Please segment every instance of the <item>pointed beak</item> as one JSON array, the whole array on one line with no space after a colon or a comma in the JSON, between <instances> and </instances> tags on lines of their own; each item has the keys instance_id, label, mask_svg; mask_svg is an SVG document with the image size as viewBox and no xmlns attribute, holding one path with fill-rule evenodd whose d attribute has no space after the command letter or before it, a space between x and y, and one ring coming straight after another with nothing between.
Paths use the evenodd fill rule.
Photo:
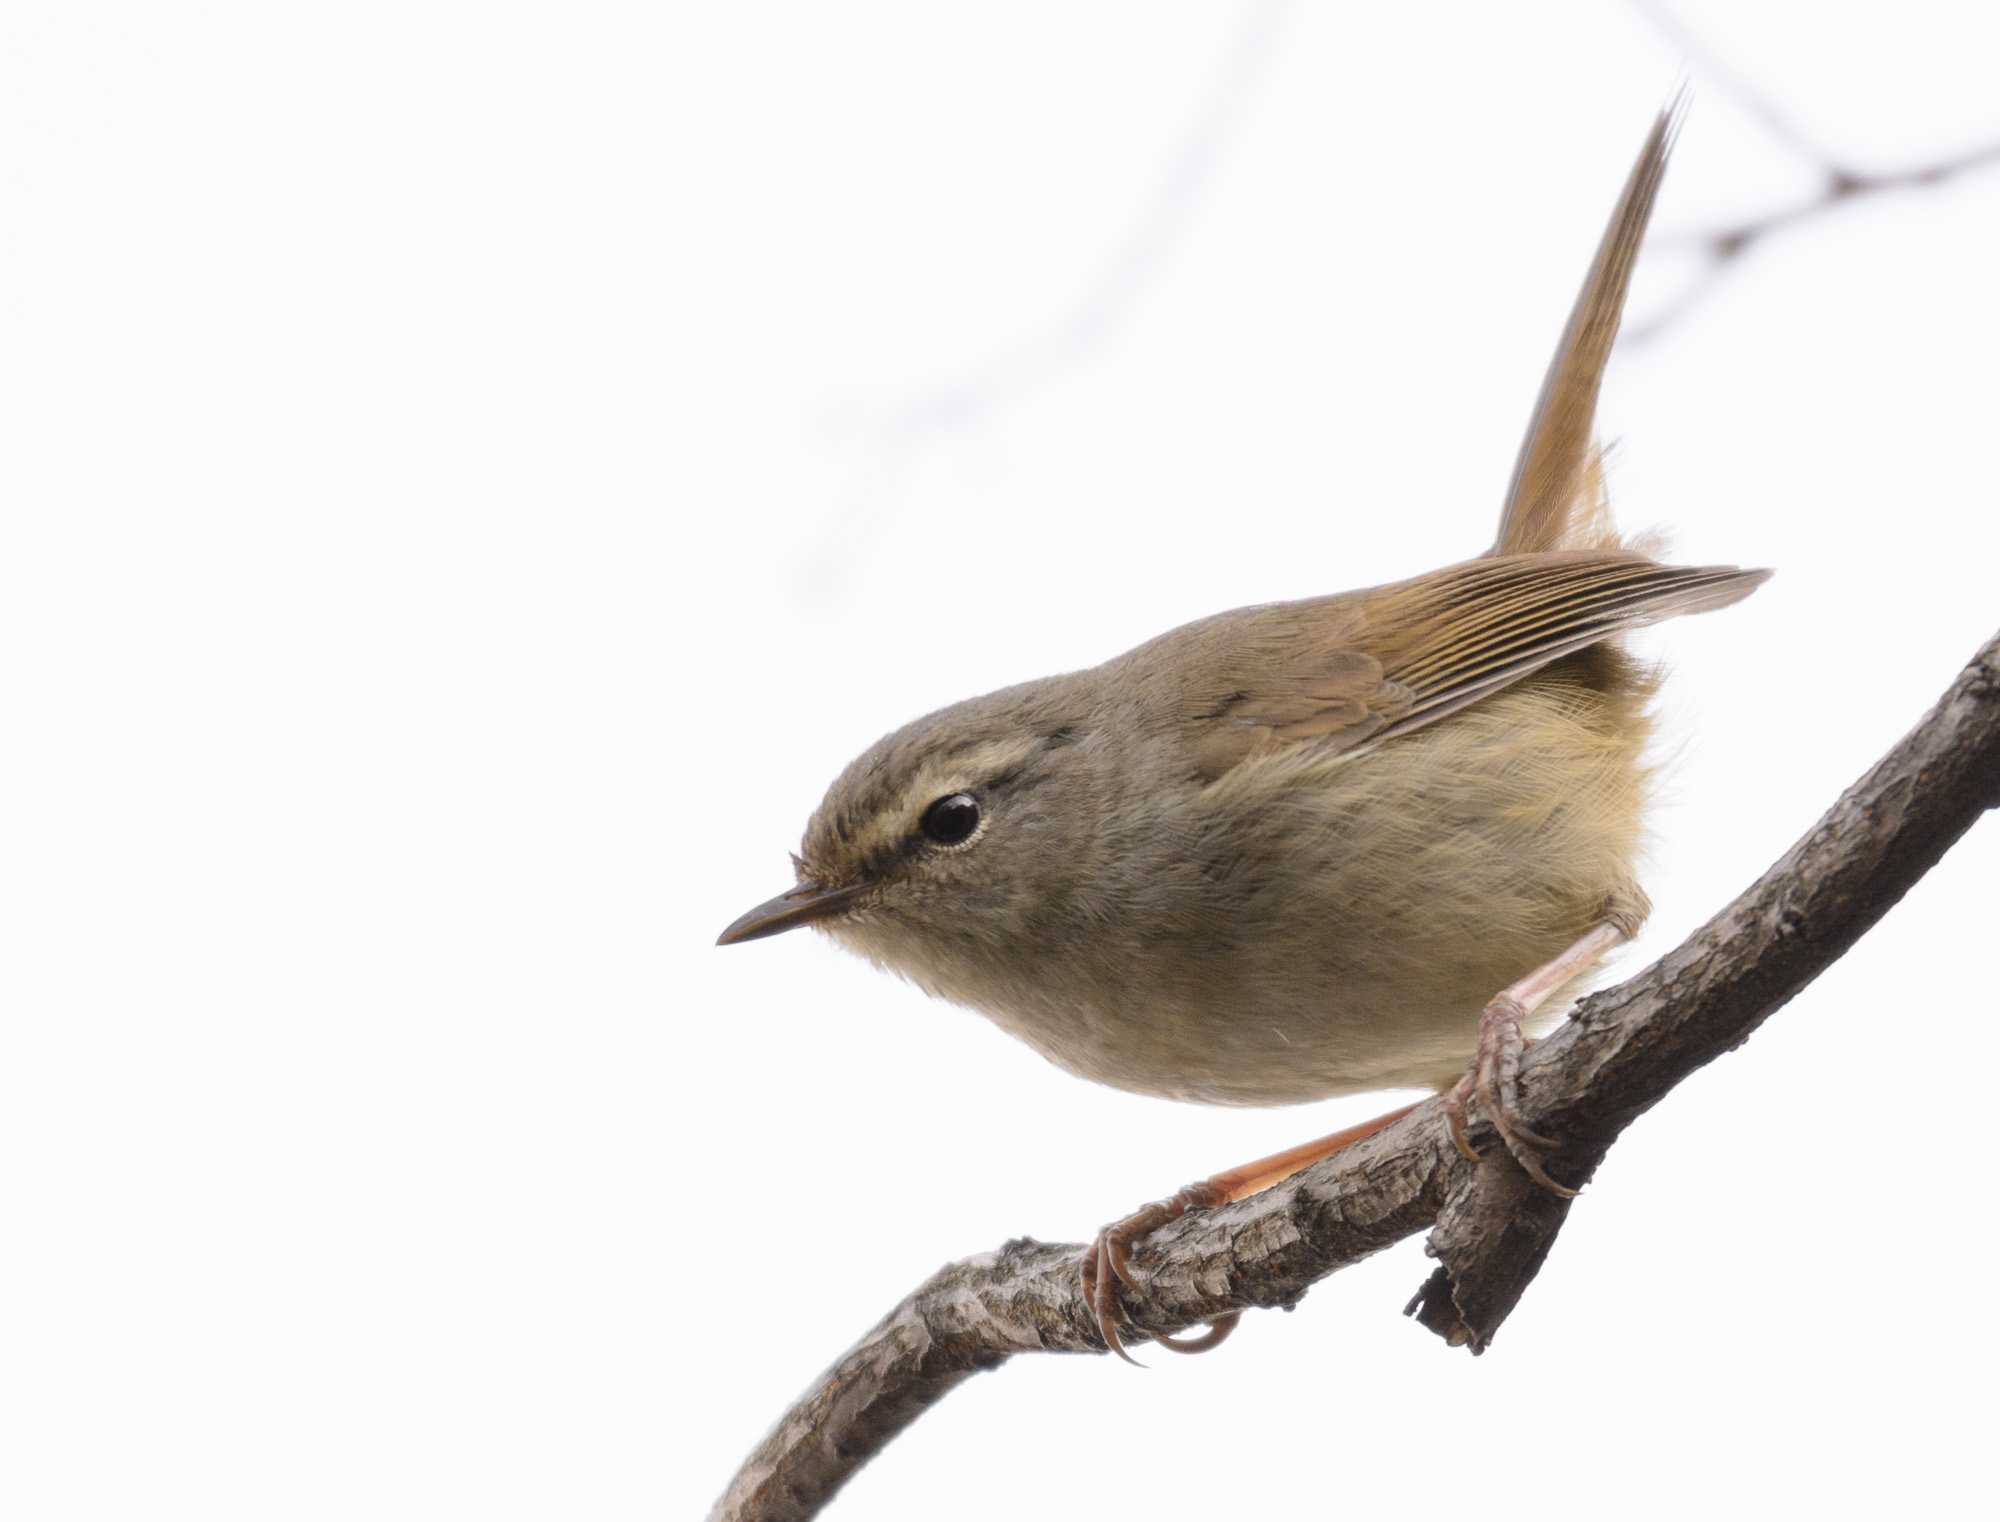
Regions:
<instances>
[{"instance_id":1,"label":"pointed beak","mask_svg":"<svg viewBox=\"0 0 2000 1522\"><path fill-rule=\"evenodd\" d=\"M731 923L718 938L717 945L730 945L772 935L839 914L855 903L866 889L866 884L830 887L807 882L752 909Z\"/></svg>"}]
</instances>

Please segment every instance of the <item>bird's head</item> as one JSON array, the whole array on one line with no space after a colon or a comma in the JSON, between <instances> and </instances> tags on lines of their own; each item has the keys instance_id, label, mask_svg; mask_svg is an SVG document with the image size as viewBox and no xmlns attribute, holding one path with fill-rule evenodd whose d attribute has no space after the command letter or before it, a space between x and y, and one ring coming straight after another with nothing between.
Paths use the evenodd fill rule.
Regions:
<instances>
[{"instance_id":1,"label":"bird's head","mask_svg":"<svg viewBox=\"0 0 2000 1522\"><path fill-rule=\"evenodd\" d=\"M1064 856L1081 848L1081 828L1092 816L1091 766L1077 754L1089 738L1083 707L1062 678L1008 689L940 710L879 740L841 772L812 816L795 860L797 886L743 914L722 933L718 944L735 944L811 924L871 958L930 985L927 969L1016 945L1037 918L1061 910Z\"/></svg>"}]
</instances>

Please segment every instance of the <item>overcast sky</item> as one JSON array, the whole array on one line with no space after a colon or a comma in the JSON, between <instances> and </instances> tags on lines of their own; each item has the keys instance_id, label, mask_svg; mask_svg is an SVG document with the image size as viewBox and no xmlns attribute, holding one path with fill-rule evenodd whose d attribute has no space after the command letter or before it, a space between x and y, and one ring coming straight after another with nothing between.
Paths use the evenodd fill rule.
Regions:
<instances>
[{"instance_id":1,"label":"overcast sky","mask_svg":"<svg viewBox=\"0 0 2000 1522\"><path fill-rule=\"evenodd\" d=\"M1673 668L1644 964L1743 888L1923 711L2000 619L2000 464L1994 459L2000 168L1802 219L1700 287L1699 233L1811 200L1824 171L1639 9L1620 5L14 5L0 43L0 713L0 1511L13 1518L697 1516L791 1397L933 1267L1020 1234L1071 1240L1185 1182L1387 1108L1400 1094L1277 1112L1207 1110L1106 1092L806 934L718 951L722 925L790 881L786 853L837 768L881 732L960 696L1101 659L1192 616L1414 574L1485 546L1542 368L1632 154L1683 71L1696 94L1635 289L1634 323L1672 319L1614 362L1603 406L1622 521L1669 528L1678 556L1777 568L1749 602L1647 636ZM831 1514L883 1518L1465 1511L1502 1519L1877 1506L1962 1515L1990 1491L1990 1179L2000 827L1989 822L1749 1046L1688 1083L1617 1145L1495 1347L1475 1362L1398 1314L1429 1266L1414 1240L1335 1278L1204 1359L1029 1359L963 1387L860 1476ZM1966 4L1724 6L1674 11L1825 155L1886 172L1994 144L2000 17Z\"/></svg>"}]
</instances>

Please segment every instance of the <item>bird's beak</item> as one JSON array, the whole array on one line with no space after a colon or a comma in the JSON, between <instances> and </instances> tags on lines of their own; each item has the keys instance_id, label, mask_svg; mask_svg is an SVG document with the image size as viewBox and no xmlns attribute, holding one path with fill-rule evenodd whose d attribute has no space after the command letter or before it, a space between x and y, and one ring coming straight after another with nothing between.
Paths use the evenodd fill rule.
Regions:
<instances>
[{"instance_id":1,"label":"bird's beak","mask_svg":"<svg viewBox=\"0 0 2000 1522\"><path fill-rule=\"evenodd\" d=\"M840 913L857 901L865 890L866 884L829 887L807 882L754 908L730 924L718 938L717 945L730 945L772 935Z\"/></svg>"}]
</instances>

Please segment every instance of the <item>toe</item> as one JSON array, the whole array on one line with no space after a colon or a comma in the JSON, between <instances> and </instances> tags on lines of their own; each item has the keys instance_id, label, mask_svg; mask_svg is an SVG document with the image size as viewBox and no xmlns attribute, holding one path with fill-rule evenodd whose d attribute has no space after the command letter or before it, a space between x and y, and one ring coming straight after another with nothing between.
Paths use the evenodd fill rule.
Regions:
<instances>
[{"instance_id":1,"label":"toe","mask_svg":"<svg viewBox=\"0 0 2000 1522\"><path fill-rule=\"evenodd\" d=\"M1116 1296L1116 1281L1106 1233L1101 1233L1085 1252L1079 1266L1084 1296L1105 1347L1122 1360L1136 1367L1144 1367L1126 1351L1119 1330L1126 1318Z\"/></svg>"},{"instance_id":2,"label":"toe","mask_svg":"<svg viewBox=\"0 0 2000 1522\"><path fill-rule=\"evenodd\" d=\"M1444 1110L1449 1136L1455 1148L1467 1161L1478 1163L1481 1155L1471 1146L1467 1132L1466 1103L1471 1088L1469 1075L1448 1091L1444 1099Z\"/></svg>"},{"instance_id":3,"label":"toe","mask_svg":"<svg viewBox=\"0 0 2000 1522\"><path fill-rule=\"evenodd\" d=\"M1535 1184L1562 1197L1575 1197L1580 1191L1558 1183L1547 1173L1542 1160L1543 1155L1556 1144L1551 1140L1516 1124L1504 1110L1494 1110L1493 1115L1495 1128L1510 1155Z\"/></svg>"},{"instance_id":4,"label":"toe","mask_svg":"<svg viewBox=\"0 0 2000 1522\"><path fill-rule=\"evenodd\" d=\"M1241 1318L1241 1312L1230 1312L1214 1320L1203 1334L1191 1337L1154 1333L1153 1338L1159 1345L1177 1353L1194 1354L1209 1351L1225 1340L1235 1328Z\"/></svg>"}]
</instances>

